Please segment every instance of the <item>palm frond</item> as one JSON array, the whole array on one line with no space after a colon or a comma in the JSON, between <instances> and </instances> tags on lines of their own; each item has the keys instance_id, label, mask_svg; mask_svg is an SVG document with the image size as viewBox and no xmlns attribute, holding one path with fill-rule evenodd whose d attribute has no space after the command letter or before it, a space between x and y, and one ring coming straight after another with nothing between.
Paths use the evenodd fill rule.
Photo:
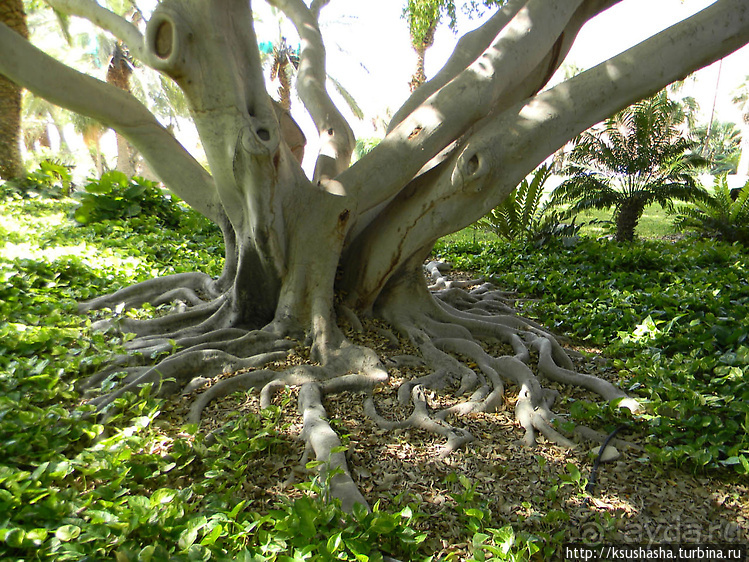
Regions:
<instances>
[{"instance_id":1,"label":"palm frond","mask_svg":"<svg viewBox=\"0 0 749 562\"><path fill-rule=\"evenodd\" d=\"M664 91L628 107L578 137L569 155L569 163L564 170L570 177L555 190L552 200L557 204L569 204L568 213L573 214L584 210L613 208L618 218L622 209L642 208L656 201L668 209L672 206L671 199L693 201L705 196L692 177L697 167L705 164L705 160L694 153L695 141L683 134L678 127L685 115Z\"/></svg>"},{"instance_id":2,"label":"palm frond","mask_svg":"<svg viewBox=\"0 0 749 562\"><path fill-rule=\"evenodd\" d=\"M551 175L551 166L547 165L543 165L534 173L532 181L528 182L526 177L523 181L525 188L521 194L522 200L520 207L522 210L522 225L529 225L533 223L536 218L536 213L538 212L541 200L543 196L543 187L545 183Z\"/></svg>"},{"instance_id":3,"label":"palm frond","mask_svg":"<svg viewBox=\"0 0 749 562\"><path fill-rule=\"evenodd\" d=\"M696 202L691 205L679 207L674 224L679 230L688 231L695 231L706 235L723 239L732 242L749 243L749 181L742 187L734 200L731 190L728 185L726 173L716 177L713 188L713 192L704 199Z\"/></svg>"},{"instance_id":4,"label":"palm frond","mask_svg":"<svg viewBox=\"0 0 749 562\"><path fill-rule=\"evenodd\" d=\"M342 97L354 115L361 121L364 117L364 113L351 93L337 80L329 75L326 76L331 82L337 91Z\"/></svg>"},{"instance_id":5,"label":"palm frond","mask_svg":"<svg viewBox=\"0 0 749 562\"><path fill-rule=\"evenodd\" d=\"M532 175L532 179L524 178L518 186L498 205L480 220L477 224L480 228L491 231L499 237L511 240L518 239L528 240L533 237L540 226L547 206L541 206L545 183L551 175L551 165L542 165Z\"/></svg>"}]
</instances>

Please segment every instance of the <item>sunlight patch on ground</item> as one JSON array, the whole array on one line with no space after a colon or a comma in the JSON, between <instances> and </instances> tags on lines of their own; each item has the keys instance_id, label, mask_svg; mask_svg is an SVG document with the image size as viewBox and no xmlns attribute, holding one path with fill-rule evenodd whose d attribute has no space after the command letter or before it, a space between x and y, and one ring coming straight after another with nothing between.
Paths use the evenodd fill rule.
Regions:
<instances>
[{"instance_id":1,"label":"sunlight patch on ground","mask_svg":"<svg viewBox=\"0 0 749 562\"><path fill-rule=\"evenodd\" d=\"M100 270L110 270L122 272L128 275L134 275L143 265L143 261L132 256L120 257L108 252L103 252L97 248L84 243L72 246L63 246L42 248L34 244L25 242L20 244L12 243L7 243L0 247L0 257L10 261L25 259L51 262L64 257L74 257L90 268Z\"/></svg>"},{"instance_id":2,"label":"sunlight patch on ground","mask_svg":"<svg viewBox=\"0 0 749 562\"><path fill-rule=\"evenodd\" d=\"M28 215L21 217L16 217L3 214L0 218L0 228L15 232L22 234L30 232L38 233L39 229L50 230L63 224L69 220L64 213L58 213L56 214L49 214L42 217L36 217Z\"/></svg>"}]
</instances>

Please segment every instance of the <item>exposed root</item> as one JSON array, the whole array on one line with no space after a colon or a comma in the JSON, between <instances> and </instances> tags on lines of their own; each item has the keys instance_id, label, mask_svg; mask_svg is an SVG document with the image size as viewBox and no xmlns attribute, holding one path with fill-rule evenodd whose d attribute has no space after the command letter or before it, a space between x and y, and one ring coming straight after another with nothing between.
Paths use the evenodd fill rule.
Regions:
<instances>
[{"instance_id":1,"label":"exposed root","mask_svg":"<svg viewBox=\"0 0 749 562\"><path fill-rule=\"evenodd\" d=\"M124 309L137 307L147 303L157 306L179 300L184 300L191 306L195 306L218 297L220 293L216 288L216 283L210 276L196 272L191 272L150 279L140 283L126 287L118 291L79 304L78 309L81 313L104 308L114 308L121 304Z\"/></svg>"},{"instance_id":2,"label":"exposed root","mask_svg":"<svg viewBox=\"0 0 749 562\"><path fill-rule=\"evenodd\" d=\"M443 274L451 269L451 266L445 262L432 261L425 265L426 272L431 276L433 283L428 288L433 291L444 289L460 288L467 287L481 283L484 279L470 280L448 280Z\"/></svg>"},{"instance_id":3,"label":"exposed root","mask_svg":"<svg viewBox=\"0 0 749 562\"><path fill-rule=\"evenodd\" d=\"M345 454L341 449L341 441L329 425L326 412L322 404L323 393L319 384L311 382L302 385L299 394L299 410L303 417L304 423L302 434L309 450L313 451L317 460L322 462L320 467L322 480L328 483L331 496L340 500L343 509L350 512L356 503L360 504L369 509L369 505L354 482L348 469Z\"/></svg>"},{"instance_id":4,"label":"exposed root","mask_svg":"<svg viewBox=\"0 0 749 562\"><path fill-rule=\"evenodd\" d=\"M444 420L430 415L428 409L426 398L423 389L419 384L412 388L411 394L414 407L413 413L405 420L397 422L390 422L378 414L371 395L365 401L365 413L375 421L381 428L390 429L412 427L422 429L446 438L446 444L440 449L439 458L443 458L474 439L473 436L465 429L453 427Z\"/></svg>"},{"instance_id":5,"label":"exposed root","mask_svg":"<svg viewBox=\"0 0 749 562\"><path fill-rule=\"evenodd\" d=\"M201 304L182 312L146 320L118 317L99 321L92 324L91 328L95 331L114 331L121 334L128 333L133 333L141 337L156 335L160 337L186 336L203 334L210 329L217 329L229 326L219 326L217 321L226 303L226 297L222 296L210 302Z\"/></svg>"},{"instance_id":6,"label":"exposed root","mask_svg":"<svg viewBox=\"0 0 749 562\"><path fill-rule=\"evenodd\" d=\"M200 350L196 351L188 351L177 356L168 358L141 373L130 380L126 379L125 384L118 389L89 401L100 410L107 406L128 391L135 392L142 386L146 384L151 384L159 388L159 394L164 395L178 392L192 381L193 377L205 375L216 376L225 373L231 373L241 370L261 367L271 362L285 358L287 351L281 351L258 354L247 358L238 358L225 352L216 350Z\"/></svg>"},{"instance_id":7,"label":"exposed root","mask_svg":"<svg viewBox=\"0 0 749 562\"><path fill-rule=\"evenodd\" d=\"M552 409L559 393L542 385L548 381L585 388L634 411L638 404L608 381L576 371L569 353L545 328L516 314L513 294L499 291L483 280L456 283L443 277L444 266L433 261L428 267L435 289L432 294L404 283L405 291L395 291L377 311L396 333L376 321L361 317L341 303L336 308L338 315L351 329L352 339L380 338L384 357L379 357L371 348L351 344L328 317L318 316L306 330L292 324L292 318L278 319L261 330L248 330L231 325L227 296L213 294L211 302L202 301L211 284L202 276L171 276L145 286L150 294L139 297L129 289L86 303L84 311L124 301L126 307L178 296L187 307L185 312L149 320L116 319L96 326L136 332L136 337L124 344L129 354L116 357L109 366L88 378L80 389L106 388L105 393L90 400L100 411L110 408L116 399L147 384L162 394L199 392L189 411L188 422L198 424L208 403L238 391L259 391L261 408L269 408L280 389L299 387L299 409L304 421L301 437L306 441L306 451L320 461L320 475L333 497L339 499L343 508L350 511L357 502L369 508L349 470L342 444L327 419L324 404L326 397L345 392L363 395L363 413L385 430L415 428L427 431L443 441L437 458L444 458L473 439L472 433L458 426L461 417L513 408L523 444L535 446L540 436L561 447L576 448L572 437L561 434ZM390 381L388 369L417 373L401 382L396 392L401 405L412 409L398 420L377 411L375 388ZM301 343L287 337L302 332L317 364L287 362L287 354ZM602 441L607 435L587 428L577 428L574 438ZM167 281L184 280L190 285L183 290L165 290ZM407 340L414 351L392 355L387 350L401 350ZM509 387L517 394L515 400L504 395ZM635 446L619 439L620 446Z\"/></svg>"}]
</instances>

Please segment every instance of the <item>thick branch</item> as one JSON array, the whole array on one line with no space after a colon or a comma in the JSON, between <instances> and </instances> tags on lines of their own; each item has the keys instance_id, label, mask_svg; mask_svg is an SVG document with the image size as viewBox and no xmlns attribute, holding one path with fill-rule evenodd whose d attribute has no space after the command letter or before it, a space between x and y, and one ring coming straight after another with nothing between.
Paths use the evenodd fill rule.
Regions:
<instances>
[{"instance_id":1,"label":"thick branch","mask_svg":"<svg viewBox=\"0 0 749 562\"><path fill-rule=\"evenodd\" d=\"M279 8L293 21L302 41L302 47L296 84L299 95L317 127L322 142L313 180L322 184L348 167L355 142L354 133L330 97L326 89L325 50L318 22L319 11L326 2L314 2L310 9L300 0L271 0L271 4Z\"/></svg>"},{"instance_id":2,"label":"thick branch","mask_svg":"<svg viewBox=\"0 0 749 562\"><path fill-rule=\"evenodd\" d=\"M55 104L91 117L116 130L130 141L144 156L153 170L175 193L203 215L216 222L222 222L222 210L217 198L211 177L205 170L135 97L120 89L77 71L59 62L47 55L4 25L0 25L0 72L37 95Z\"/></svg>"},{"instance_id":3,"label":"thick branch","mask_svg":"<svg viewBox=\"0 0 749 562\"><path fill-rule=\"evenodd\" d=\"M395 114L388 128L388 133L408 115L477 59L495 40L497 35L512 19L528 0L510 0L479 28L464 35L458 42L451 56L440 71L430 80L418 89ZM578 10L570 25L561 36L565 45L561 45L555 60L551 61L551 68L543 74L545 78L538 88L548 79L564 58L580 26L597 14L620 2L622 0L586 0ZM518 100L536 92L525 92Z\"/></svg>"},{"instance_id":4,"label":"thick branch","mask_svg":"<svg viewBox=\"0 0 749 562\"><path fill-rule=\"evenodd\" d=\"M480 27L462 36L458 42L452 54L446 63L434 77L418 88L395 114L388 125L388 133L419 106L477 59L479 55L487 49L496 38L498 33L507 25L522 7L526 4L527 0L510 0Z\"/></svg>"},{"instance_id":5,"label":"thick branch","mask_svg":"<svg viewBox=\"0 0 749 562\"><path fill-rule=\"evenodd\" d=\"M495 116L476 132L466 144L428 178L420 177L388 205L357 242L357 247L365 250L361 260L377 256L367 267L366 274L369 279L351 283L355 287L382 287L385 279L397 271L397 266L432 244L435 239L474 222L502 201L521 180L551 154L579 133L626 106L661 89L668 84L732 52L749 41L749 6L740 0L721 0L705 10L598 66Z\"/></svg>"},{"instance_id":6,"label":"thick branch","mask_svg":"<svg viewBox=\"0 0 749 562\"><path fill-rule=\"evenodd\" d=\"M583 0L568 0L551 5L544 0L531 0L500 33L498 39L481 57L447 85L431 97L391 132L371 153L337 178L344 192L359 195L359 211L363 212L394 195L432 158L488 113L502 95L512 91L523 82L529 69L534 69L553 50L560 36ZM398 167L392 162L402 162Z\"/></svg>"},{"instance_id":7,"label":"thick branch","mask_svg":"<svg viewBox=\"0 0 749 562\"><path fill-rule=\"evenodd\" d=\"M522 79L516 87L509 89L496 99L490 114L497 114L503 109L510 107L538 93L545 85L564 60L580 30L587 21L601 11L621 0L586 0L577 10L548 52L534 68L516 68L515 71ZM427 97L444 85L460 71L464 70L469 60L473 61L493 38L490 33L496 30L489 28L467 42L463 49L454 53L451 59L437 77L417 90L390 124L391 131L399 121L406 117L405 111L411 111ZM390 201L384 200L383 202L357 217L356 229L351 238L358 236ZM434 168L444 162L454 150L456 145L449 146L427 164L422 170ZM409 185L401 191L413 190L414 186ZM479 122L473 127L477 129L481 126ZM512 3L508 3L505 8L512 7ZM414 182L425 183L418 178ZM508 14L504 14L504 20L508 19ZM516 5L513 10L519 11ZM465 135L471 135L470 130ZM500 26L496 22L494 27ZM475 33L483 30L479 28Z\"/></svg>"},{"instance_id":8,"label":"thick branch","mask_svg":"<svg viewBox=\"0 0 749 562\"><path fill-rule=\"evenodd\" d=\"M78 16L88 20L99 27L109 32L125 44L132 55L144 63L150 66L151 57L144 44L144 39L137 27L120 16L91 0L44 0L54 9L69 15Z\"/></svg>"}]
</instances>

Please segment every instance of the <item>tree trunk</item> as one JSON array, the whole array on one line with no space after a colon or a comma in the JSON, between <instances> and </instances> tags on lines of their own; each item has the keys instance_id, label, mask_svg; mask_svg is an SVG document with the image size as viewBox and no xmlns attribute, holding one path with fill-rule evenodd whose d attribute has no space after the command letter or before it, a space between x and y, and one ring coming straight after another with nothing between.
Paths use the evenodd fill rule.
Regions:
<instances>
[{"instance_id":1,"label":"tree trunk","mask_svg":"<svg viewBox=\"0 0 749 562\"><path fill-rule=\"evenodd\" d=\"M418 48L414 48L417 58L416 69L409 83L409 87L412 92L426 82L427 78L425 72L425 59L426 47L421 44Z\"/></svg>"},{"instance_id":2,"label":"tree trunk","mask_svg":"<svg viewBox=\"0 0 749 562\"><path fill-rule=\"evenodd\" d=\"M427 49L433 45L434 41L434 36L436 29L436 23L435 21L426 33L424 40L417 43L412 36L412 45L417 57L416 69L409 84L411 92L413 92L427 81L425 70L425 57Z\"/></svg>"},{"instance_id":3,"label":"tree trunk","mask_svg":"<svg viewBox=\"0 0 749 562\"><path fill-rule=\"evenodd\" d=\"M111 84L127 92L130 92L129 80L133 70L122 47L117 41L107 70L106 81ZM115 132L117 144L117 164L116 169L129 177L133 176L136 172L135 159L135 152L126 138L119 133Z\"/></svg>"},{"instance_id":4,"label":"tree trunk","mask_svg":"<svg viewBox=\"0 0 749 562\"><path fill-rule=\"evenodd\" d=\"M288 55L289 49L285 43L274 48L273 53L274 58L272 64L270 79L273 80L277 77L279 81L278 93L279 97L279 104L285 111L289 112L291 108L291 84L288 67L289 63L289 59Z\"/></svg>"},{"instance_id":5,"label":"tree trunk","mask_svg":"<svg viewBox=\"0 0 749 562\"><path fill-rule=\"evenodd\" d=\"M21 148L22 137L21 126L21 110L22 88L4 76L0 74L0 178L6 179L22 177L25 172L22 159ZM0 21L23 37L28 39L28 29L22 0L1 0L0 5Z\"/></svg>"},{"instance_id":6,"label":"tree trunk","mask_svg":"<svg viewBox=\"0 0 749 562\"><path fill-rule=\"evenodd\" d=\"M631 242L634 238L636 228L643 213L644 209L643 203L636 199L628 199L623 202L616 211L615 216L616 232L615 239L620 242Z\"/></svg>"}]
</instances>

